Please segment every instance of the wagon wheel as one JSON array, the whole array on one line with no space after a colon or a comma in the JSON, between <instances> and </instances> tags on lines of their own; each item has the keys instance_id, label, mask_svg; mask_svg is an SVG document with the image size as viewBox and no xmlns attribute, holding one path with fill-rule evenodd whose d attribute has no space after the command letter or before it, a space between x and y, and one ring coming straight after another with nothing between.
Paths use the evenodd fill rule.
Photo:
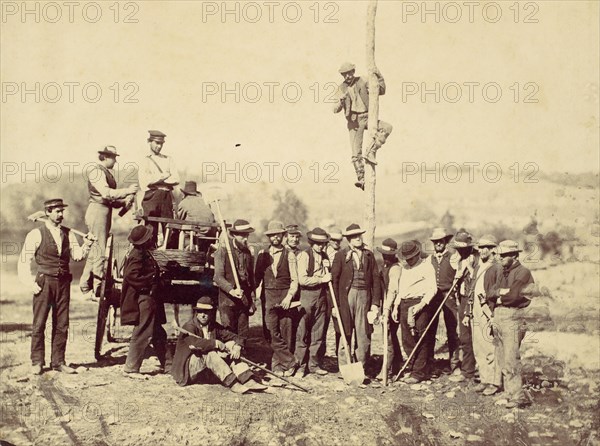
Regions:
<instances>
[{"instance_id":1,"label":"wagon wheel","mask_svg":"<svg viewBox=\"0 0 600 446\"><path fill-rule=\"evenodd\" d=\"M112 273L113 243L113 235L109 234L106 245L103 266L103 275L100 289L95 342L94 351L96 360L100 360L102 356L101 352L103 340L106 328L107 320L110 304L110 293L112 292L113 282Z\"/></svg>"},{"instance_id":2,"label":"wagon wheel","mask_svg":"<svg viewBox=\"0 0 600 446\"><path fill-rule=\"evenodd\" d=\"M107 327L107 341L112 343L115 342L122 342L127 341L117 336L121 331L120 319L117 315L117 310L118 302L115 302L116 298L120 296L120 292L122 288L122 269L120 269L117 259L113 259L112 268L113 290L117 296L113 295L109 305ZM110 311L110 306L112 306L112 311Z\"/></svg>"}]
</instances>

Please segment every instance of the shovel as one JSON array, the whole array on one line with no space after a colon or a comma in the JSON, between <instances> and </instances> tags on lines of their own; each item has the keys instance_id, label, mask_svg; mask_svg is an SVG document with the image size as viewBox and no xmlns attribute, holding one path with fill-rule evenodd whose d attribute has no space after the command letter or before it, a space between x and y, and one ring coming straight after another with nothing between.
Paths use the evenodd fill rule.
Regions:
<instances>
[{"instance_id":1,"label":"shovel","mask_svg":"<svg viewBox=\"0 0 600 446\"><path fill-rule=\"evenodd\" d=\"M332 299L337 315L336 319L341 336L340 336L343 346L346 358L347 364L338 366L343 379L346 384L358 386L364 382L365 378L364 369L362 363L358 362L352 363L349 345L348 344L336 299L332 284L328 283Z\"/></svg>"}]
</instances>

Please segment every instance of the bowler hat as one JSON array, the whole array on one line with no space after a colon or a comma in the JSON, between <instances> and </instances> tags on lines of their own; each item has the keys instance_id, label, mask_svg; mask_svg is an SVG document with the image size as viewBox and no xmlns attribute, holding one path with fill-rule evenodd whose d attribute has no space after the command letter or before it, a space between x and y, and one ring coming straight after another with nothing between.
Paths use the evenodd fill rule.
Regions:
<instances>
[{"instance_id":1,"label":"bowler hat","mask_svg":"<svg viewBox=\"0 0 600 446\"><path fill-rule=\"evenodd\" d=\"M488 234L487 235L483 235L478 241L477 246L481 248L484 247L496 247L497 245L497 241L495 236Z\"/></svg>"},{"instance_id":2,"label":"bowler hat","mask_svg":"<svg viewBox=\"0 0 600 446\"><path fill-rule=\"evenodd\" d=\"M331 241L332 240L337 241L341 241L343 237L341 229L337 228L333 228L329 233Z\"/></svg>"},{"instance_id":3,"label":"bowler hat","mask_svg":"<svg viewBox=\"0 0 600 446\"><path fill-rule=\"evenodd\" d=\"M474 246L473 242L472 241L472 235L467 232L457 232L451 244L453 248L465 248Z\"/></svg>"},{"instance_id":4,"label":"bowler hat","mask_svg":"<svg viewBox=\"0 0 600 446\"><path fill-rule=\"evenodd\" d=\"M295 224L290 224L285 227L287 234L293 234L302 235L302 233L299 229L299 226Z\"/></svg>"},{"instance_id":5,"label":"bowler hat","mask_svg":"<svg viewBox=\"0 0 600 446\"><path fill-rule=\"evenodd\" d=\"M275 220L269 222L267 230L263 233L268 236L269 236L277 234L282 234L286 232L284 225L281 221Z\"/></svg>"},{"instance_id":6,"label":"bowler hat","mask_svg":"<svg viewBox=\"0 0 600 446\"><path fill-rule=\"evenodd\" d=\"M215 306L213 304L211 297L207 296L202 296L196 303L194 307L192 308L194 312L199 311L206 311L215 310Z\"/></svg>"},{"instance_id":7,"label":"bowler hat","mask_svg":"<svg viewBox=\"0 0 600 446\"><path fill-rule=\"evenodd\" d=\"M100 150L97 152L106 156L117 157L115 156L120 156L117 152L116 148L115 147L111 145L108 145L104 147Z\"/></svg>"},{"instance_id":8,"label":"bowler hat","mask_svg":"<svg viewBox=\"0 0 600 446\"><path fill-rule=\"evenodd\" d=\"M431 241L444 240L448 240L452 238L452 234L449 234L447 230L443 228L439 227L438 228L434 228L433 232L430 238Z\"/></svg>"},{"instance_id":9,"label":"bowler hat","mask_svg":"<svg viewBox=\"0 0 600 446\"><path fill-rule=\"evenodd\" d=\"M186 181L183 189L181 189L183 194L186 195L192 195L196 196L197 195L201 195L201 194L197 189L197 183L194 181Z\"/></svg>"},{"instance_id":10,"label":"bowler hat","mask_svg":"<svg viewBox=\"0 0 600 446\"><path fill-rule=\"evenodd\" d=\"M133 228L130 232L128 236L128 241L134 245L138 246L146 242L152 237L153 231L153 227L147 227L143 225L138 225Z\"/></svg>"},{"instance_id":11,"label":"bowler hat","mask_svg":"<svg viewBox=\"0 0 600 446\"><path fill-rule=\"evenodd\" d=\"M500 255L505 254L515 253L522 252L517 242L512 240L505 240L501 242L500 243L498 247L499 248L498 252Z\"/></svg>"},{"instance_id":12,"label":"bowler hat","mask_svg":"<svg viewBox=\"0 0 600 446\"><path fill-rule=\"evenodd\" d=\"M327 243L329 240L329 236L326 231L319 227L317 227L307 233L307 238L311 241L317 243Z\"/></svg>"},{"instance_id":13,"label":"bowler hat","mask_svg":"<svg viewBox=\"0 0 600 446\"><path fill-rule=\"evenodd\" d=\"M422 253L421 243L416 240L410 240L402 243L399 252L401 258L406 260L421 255Z\"/></svg>"},{"instance_id":14,"label":"bowler hat","mask_svg":"<svg viewBox=\"0 0 600 446\"><path fill-rule=\"evenodd\" d=\"M355 223L353 223L347 227L343 234L343 236L348 237L350 237L363 234L367 231L362 229L361 229L359 225Z\"/></svg>"},{"instance_id":15,"label":"bowler hat","mask_svg":"<svg viewBox=\"0 0 600 446\"><path fill-rule=\"evenodd\" d=\"M345 62L340 66L339 70L338 70L340 74L342 74L355 70L355 65L349 62Z\"/></svg>"},{"instance_id":16,"label":"bowler hat","mask_svg":"<svg viewBox=\"0 0 600 446\"><path fill-rule=\"evenodd\" d=\"M233 234L248 234L254 232L254 228L250 225L248 221L241 219L236 219L232 227L230 228L230 232Z\"/></svg>"},{"instance_id":17,"label":"bowler hat","mask_svg":"<svg viewBox=\"0 0 600 446\"><path fill-rule=\"evenodd\" d=\"M381 253L385 255L396 255L397 251L397 242L394 240L390 238L383 240L381 248L380 246L375 248Z\"/></svg>"},{"instance_id":18,"label":"bowler hat","mask_svg":"<svg viewBox=\"0 0 600 446\"><path fill-rule=\"evenodd\" d=\"M148 141L152 141L163 142L166 136L167 135L162 132L157 130L148 130L149 136Z\"/></svg>"},{"instance_id":19,"label":"bowler hat","mask_svg":"<svg viewBox=\"0 0 600 446\"><path fill-rule=\"evenodd\" d=\"M56 199L51 199L47 200L44 202L44 206L46 210L51 210L55 208L64 208L68 207L68 205L64 203L62 199L60 198L54 198Z\"/></svg>"}]
</instances>

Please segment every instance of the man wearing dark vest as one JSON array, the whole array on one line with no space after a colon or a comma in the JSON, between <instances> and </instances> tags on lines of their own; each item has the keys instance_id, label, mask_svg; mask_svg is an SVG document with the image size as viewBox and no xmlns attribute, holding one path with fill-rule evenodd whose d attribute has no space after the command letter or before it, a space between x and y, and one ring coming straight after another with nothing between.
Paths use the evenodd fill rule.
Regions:
<instances>
[{"instance_id":1,"label":"man wearing dark vest","mask_svg":"<svg viewBox=\"0 0 600 446\"><path fill-rule=\"evenodd\" d=\"M332 265L332 282L335 296L337 300L341 319L349 345L350 345L352 330L356 335L356 352L357 360L365 366L370 356L370 351L372 324L376 315L378 314L382 295L380 274L373 252L367 249L363 242L362 235L365 231L357 224L352 224L346 228L343 234L348 241L349 247L341 250L337 253ZM338 352L338 361L341 365L345 359L345 355Z\"/></svg>"},{"instance_id":2,"label":"man wearing dark vest","mask_svg":"<svg viewBox=\"0 0 600 446\"><path fill-rule=\"evenodd\" d=\"M326 307L327 284L331 279L331 275L328 271L328 263L325 251L329 238L328 234L321 228L317 227L307 233L309 247L306 251L302 251L297 257L298 277L300 288L300 299L302 310L302 316L299 323L296 340L295 356L300 365L294 377L302 377L308 373L314 373L318 375L325 375L329 373L321 368L318 359L318 352L323 340L323 330Z\"/></svg>"},{"instance_id":3,"label":"man wearing dark vest","mask_svg":"<svg viewBox=\"0 0 600 446\"><path fill-rule=\"evenodd\" d=\"M41 375L45 360L45 342L44 335L48 313L52 310L51 368L64 373L76 373L74 369L65 364L65 352L68 335L69 319L70 287L72 276L69 269L69 260L79 261L86 257L93 242L93 236L90 232L86 237L83 246L80 246L73 233L61 226L64 210L67 206L62 199L51 199L44 203L46 218L45 224L30 231L26 236L18 266L18 274L20 281L33 295L33 316L31 350L32 374ZM31 263L32 258L37 266L37 273L31 274Z\"/></svg>"},{"instance_id":4,"label":"man wearing dark vest","mask_svg":"<svg viewBox=\"0 0 600 446\"><path fill-rule=\"evenodd\" d=\"M179 176L175 165L172 158L161 153L165 140L166 135L160 131L154 130L149 130L149 136L147 140L149 144L151 153L145 157L138 172L139 182L141 188L143 192L143 198L141 205L145 217L146 216L173 218L173 203L172 192L175 186L179 184ZM156 243L159 239L158 223L153 223L148 225L153 227L153 239Z\"/></svg>"},{"instance_id":5,"label":"man wearing dark vest","mask_svg":"<svg viewBox=\"0 0 600 446\"><path fill-rule=\"evenodd\" d=\"M388 359L387 370L382 369L377 378L383 381L384 373L388 373L388 377L395 376L400 369L403 361L401 347L401 340L399 333L400 324L391 318L391 309L397 295L402 270L397 257L397 242L390 238L383 240L381 247L376 248L382 255L384 263L381 271L382 289L385 294L382 314L387 315L388 327Z\"/></svg>"},{"instance_id":6,"label":"man wearing dark vest","mask_svg":"<svg viewBox=\"0 0 600 446\"><path fill-rule=\"evenodd\" d=\"M266 327L270 334L270 341L273 352L271 367L274 372L283 376L291 376L296 372L297 362L293 353L295 339L291 337L296 334L293 325L293 319L289 313L290 306L298 288L296 257L293 253L283 246L282 242L285 231L283 223L279 221L271 221L268 225L265 235L269 237L270 245L268 249L260 251L257 257L255 272L255 280L257 287L262 283L262 294L261 299L264 306L263 317Z\"/></svg>"},{"instance_id":7,"label":"man wearing dark vest","mask_svg":"<svg viewBox=\"0 0 600 446\"><path fill-rule=\"evenodd\" d=\"M443 228L435 228L430 238L434 247L434 253L431 257L431 261L435 271L438 290L430 305L434 312L439 306L452 285L456 272L452 266L450 260L452 253L447 250L447 246L452 236ZM450 366L450 371L453 372L459 367L459 347L457 313L458 311L456 299L450 296L446 301L442 310L447 334ZM428 344L431 349L429 353L430 357L433 357L435 346L435 337L437 330L439 319L439 314L434 321L428 333L431 336L433 336L433 341Z\"/></svg>"},{"instance_id":8,"label":"man wearing dark vest","mask_svg":"<svg viewBox=\"0 0 600 446\"><path fill-rule=\"evenodd\" d=\"M139 188L137 184L133 184L126 188L117 189L117 183L113 174L113 168L116 163L116 157L119 156L114 146L107 146L98 152L99 163L92 170L86 171L89 195L89 204L85 216L85 221L89 231L96 237L97 241L89 254L80 279L80 289L85 298L91 300L97 300L97 294L103 272L102 268L105 252L107 238L111 228L112 218L112 209L131 205Z\"/></svg>"},{"instance_id":9,"label":"man wearing dark vest","mask_svg":"<svg viewBox=\"0 0 600 446\"><path fill-rule=\"evenodd\" d=\"M256 309L252 296L255 290L254 271L254 263L253 256L248 246L248 235L255 231L246 220L237 219L229 231L233 237L228 241L232 251L234 265L232 265L226 247L221 243L215 254L215 264L214 281L219 288L218 305L221 323L226 329L247 339L249 328L249 316L253 314ZM236 269L241 289L237 288L232 267Z\"/></svg>"}]
</instances>

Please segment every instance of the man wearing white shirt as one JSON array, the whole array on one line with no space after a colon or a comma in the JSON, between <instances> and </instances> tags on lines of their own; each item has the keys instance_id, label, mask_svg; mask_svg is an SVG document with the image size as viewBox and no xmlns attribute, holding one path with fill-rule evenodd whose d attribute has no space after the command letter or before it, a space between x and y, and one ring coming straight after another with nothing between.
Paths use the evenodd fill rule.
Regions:
<instances>
[{"instance_id":1,"label":"man wearing white shirt","mask_svg":"<svg viewBox=\"0 0 600 446\"><path fill-rule=\"evenodd\" d=\"M107 239L111 228L112 218L112 209L131 205L139 188L135 183L126 188L117 189L117 184L112 171L118 155L115 147L109 145L98 151L99 157L99 162L94 169L86 172L89 195L89 204L85 216L85 221L89 231L96 237L97 243L89 255L80 279L80 290L85 297L95 301L103 271L102 269Z\"/></svg>"},{"instance_id":2,"label":"man wearing white shirt","mask_svg":"<svg viewBox=\"0 0 600 446\"><path fill-rule=\"evenodd\" d=\"M393 305L392 315L393 321L399 321L401 325L402 343L406 354L410 355L420 337L424 335L424 340L417 351L407 369L411 370L410 375L402 380L410 385L427 379L430 372L432 360L430 343L435 341L435 336L430 333L425 334L425 330L435 310L429 306L437 291L436 274L431 261L426 261L426 255L422 252L421 243L415 240L411 240L402 243L400 250L400 256L405 262L398 286L398 293Z\"/></svg>"},{"instance_id":3,"label":"man wearing white shirt","mask_svg":"<svg viewBox=\"0 0 600 446\"><path fill-rule=\"evenodd\" d=\"M141 204L143 211L145 217L158 217L173 218L173 207L172 190L179 182L179 176L175 165L172 158L161 153L164 143L166 135L160 131L154 130L149 130L148 142L150 147L151 153L145 157L142 164L139 169L138 174L140 187L144 192L143 199ZM158 224L154 223L149 226L152 226L154 231L153 235L155 243L158 236Z\"/></svg>"},{"instance_id":4,"label":"man wearing white shirt","mask_svg":"<svg viewBox=\"0 0 600 446\"><path fill-rule=\"evenodd\" d=\"M31 350L32 374L41 375L45 359L44 333L48 314L52 308L53 314L51 368L64 373L77 373L65 364L65 353L68 334L71 274L69 268L69 260L79 261L86 257L93 242L93 236L90 232L86 237L84 245L80 246L73 233L61 225L65 205L62 199L51 199L44 203L47 220L45 224L30 231L26 237L18 266L18 275L22 284L33 293L33 316ZM37 271L32 276L31 265L32 258L37 265Z\"/></svg>"}]
</instances>

